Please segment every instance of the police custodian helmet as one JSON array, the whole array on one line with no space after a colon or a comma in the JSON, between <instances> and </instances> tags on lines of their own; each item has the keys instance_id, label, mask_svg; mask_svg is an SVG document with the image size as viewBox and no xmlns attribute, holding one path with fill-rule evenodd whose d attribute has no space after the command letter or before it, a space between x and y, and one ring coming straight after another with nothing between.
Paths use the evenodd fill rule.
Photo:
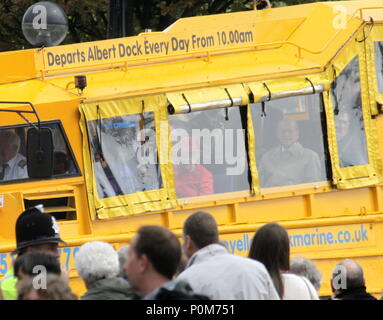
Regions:
<instances>
[{"instance_id":1,"label":"police custodian helmet","mask_svg":"<svg viewBox=\"0 0 383 320\"><path fill-rule=\"evenodd\" d=\"M16 222L16 250L13 251L13 254L20 253L20 250L27 247L47 243L65 243L60 237L59 233L59 229L56 221L54 217L49 214L41 212L38 208L33 207L24 211L18 218Z\"/></svg>"}]
</instances>

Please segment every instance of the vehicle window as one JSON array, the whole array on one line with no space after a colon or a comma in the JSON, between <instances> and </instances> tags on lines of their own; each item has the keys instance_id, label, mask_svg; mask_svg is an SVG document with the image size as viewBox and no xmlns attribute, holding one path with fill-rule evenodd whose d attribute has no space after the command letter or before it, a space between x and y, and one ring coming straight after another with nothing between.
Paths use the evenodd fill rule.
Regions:
<instances>
[{"instance_id":1,"label":"vehicle window","mask_svg":"<svg viewBox=\"0 0 383 320\"><path fill-rule=\"evenodd\" d=\"M269 101L264 104L260 103L252 104L251 109L254 131L256 139L256 158L261 188L292 185L327 180L329 176L329 157L326 142L325 119L322 96L317 94L284 98Z\"/></svg>"},{"instance_id":2,"label":"vehicle window","mask_svg":"<svg viewBox=\"0 0 383 320\"><path fill-rule=\"evenodd\" d=\"M358 57L355 57L340 74L331 85L331 91L332 101L334 108L334 117L338 150L339 162L340 168L368 164L368 157L366 145L366 136L364 126L361 102L361 95Z\"/></svg>"},{"instance_id":3,"label":"vehicle window","mask_svg":"<svg viewBox=\"0 0 383 320\"><path fill-rule=\"evenodd\" d=\"M170 116L172 147L172 158L175 177L176 196L180 198L245 190L249 190L248 171L248 164L245 143L245 132L242 127L240 107L227 108L227 118L225 109L217 109Z\"/></svg>"},{"instance_id":4,"label":"vehicle window","mask_svg":"<svg viewBox=\"0 0 383 320\"><path fill-rule=\"evenodd\" d=\"M128 194L162 188L162 179L158 162L154 118L154 113L150 112L145 113L121 116L100 119L87 122L89 138L98 194L100 199L110 197Z\"/></svg>"},{"instance_id":5,"label":"vehicle window","mask_svg":"<svg viewBox=\"0 0 383 320\"><path fill-rule=\"evenodd\" d=\"M27 132L30 127L26 125L24 126L20 126L0 128L0 183L12 181L23 180L29 179L27 170L26 151L26 142ZM56 123L42 123L41 126L50 128L53 136L54 149L53 176L56 177L65 177L79 174L79 170L74 160L74 158L60 123L54 122Z\"/></svg>"},{"instance_id":6,"label":"vehicle window","mask_svg":"<svg viewBox=\"0 0 383 320\"><path fill-rule=\"evenodd\" d=\"M380 93L383 93L383 43L382 41L380 42L375 42L374 47L375 55L376 73L378 89Z\"/></svg>"}]
</instances>

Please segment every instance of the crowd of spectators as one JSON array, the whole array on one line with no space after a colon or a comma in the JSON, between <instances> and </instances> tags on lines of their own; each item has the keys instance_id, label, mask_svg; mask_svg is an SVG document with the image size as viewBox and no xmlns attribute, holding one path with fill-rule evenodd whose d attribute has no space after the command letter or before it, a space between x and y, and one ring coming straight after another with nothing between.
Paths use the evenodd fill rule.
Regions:
<instances>
[{"instance_id":1,"label":"crowd of spectators","mask_svg":"<svg viewBox=\"0 0 383 320\"><path fill-rule=\"evenodd\" d=\"M19 254L13 265L12 272L2 279L0 292L3 299L35 300L223 300L319 300L318 291L322 284L322 274L312 261L299 256L290 260L289 238L286 229L277 223L269 223L262 226L254 235L249 252L248 257L241 257L230 253L220 239L216 220L211 214L200 211L192 214L183 222L182 243L173 232L165 227L150 225L140 227L129 245L121 247L118 251L109 243L102 241L94 241L83 243L75 257L75 267L87 290L80 297L73 293L69 283L69 271L60 266L57 244L62 241L58 232L47 235L51 223L55 226L55 221L36 209L29 209L21 215L16 224L17 248L15 252ZM334 266L331 280L332 296L325 299L342 300L372 300L377 299L367 292L362 267L351 259L345 259ZM36 223L25 225L25 221L29 221L33 218ZM17 233L23 230L23 238ZM54 243L56 250L51 250Z\"/></svg>"}]
</instances>

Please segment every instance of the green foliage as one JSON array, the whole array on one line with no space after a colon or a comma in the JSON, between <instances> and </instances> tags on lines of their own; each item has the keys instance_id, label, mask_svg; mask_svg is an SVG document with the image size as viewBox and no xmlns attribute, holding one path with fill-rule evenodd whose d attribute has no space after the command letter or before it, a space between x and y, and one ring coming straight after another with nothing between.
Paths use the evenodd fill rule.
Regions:
<instances>
[{"instance_id":1,"label":"green foliage","mask_svg":"<svg viewBox=\"0 0 383 320\"><path fill-rule=\"evenodd\" d=\"M178 19L183 17L249 10L253 9L253 0L124 0L128 10L126 20L128 21L126 25L127 35L135 35L147 28L157 31L162 31ZM108 16L108 12L109 0L49 0L58 4L63 8L67 15L69 23L69 32L63 44L100 40L107 38ZM0 5L0 51L14 50L31 48L30 44L25 40L21 28L22 17L29 6L37 2L34 0L1 0ZM290 5L316 1L314 0L287 0L275 2L276 6L286 5Z\"/></svg>"},{"instance_id":2,"label":"green foliage","mask_svg":"<svg viewBox=\"0 0 383 320\"><path fill-rule=\"evenodd\" d=\"M108 0L49 0L61 6L67 15L69 24L69 31L64 43L65 44L106 39L107 18L108 10ZM2 0L0 4L0 51L24 49L31 48L31 46L25 39L22 32L21 25L23 16L28 7L37 2L33 0Z\"/></svg>"}]
</instances>

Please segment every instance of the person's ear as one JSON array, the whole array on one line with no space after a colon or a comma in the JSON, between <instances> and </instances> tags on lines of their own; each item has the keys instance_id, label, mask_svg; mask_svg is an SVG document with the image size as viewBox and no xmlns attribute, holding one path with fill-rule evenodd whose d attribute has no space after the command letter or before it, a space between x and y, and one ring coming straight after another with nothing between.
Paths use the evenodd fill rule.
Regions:
<instances>
[{"instance_id":1,"label":"person's ear","mask_svg":"<svg viewBox=\"0 0 383 320\"><path fill-rule=\"evenodd\" d=\"M192 249L193 245L193 242L190 236L188 235L187 234L184 238L185 244L184 243L185 249L189 250Z\"/></svg>"},{"instance_id":2,"label":"person's ear","mask_svg":"<svg viewBox=\"0 0 383 320\"><path fill-rule=\"evenodd\" d=\"M190 236L186 235L184 237L184 252L189 259L198 249L195 245L193 241Z\"/></svg>"},{"instance_id":3,"label":"person's ear","mask_svg":"<svg viewBox=\"0 0 383 320\"><path fill-rule=\"evenodd\" d=\"M148 269L150 261L149 260L146 254L142 254L139 258L138 261L138 268L141 273L145 272Z\"/></svg>"}]
</instances>

